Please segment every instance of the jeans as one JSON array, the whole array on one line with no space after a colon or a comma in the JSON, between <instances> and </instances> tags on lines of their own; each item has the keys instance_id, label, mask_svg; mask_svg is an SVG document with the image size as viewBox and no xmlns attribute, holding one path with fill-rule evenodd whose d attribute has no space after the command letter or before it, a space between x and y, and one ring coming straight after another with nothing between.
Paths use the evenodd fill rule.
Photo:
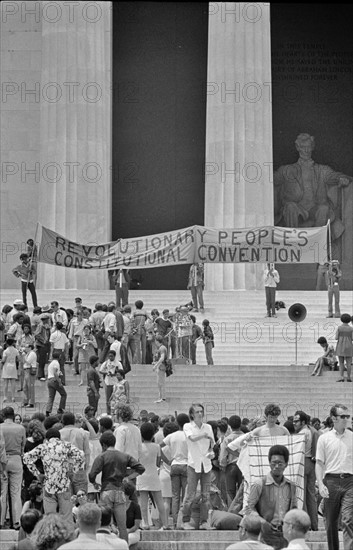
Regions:
<instances>
[{"instance_id":1,"label":"jeans","mask_svg":"<svg viewBox=\"0 0 353 550\"><path fill-rule=\"evenodd\" d=\"M44 489L43 498L43 502L44 510L45 514L58 513L63 516L64 521L67 522L73 529L73 519L72 510L71 495L71 491L69 490L62 492L58 492L54 494L49 493Z\"/></svg>"},{"instance_id":2,"label":"jeans","mask_svg":"<svg viewBox=\"0 0 353 550\"><path fill-rule=\"evenodd\" d=\"M50 347L50 343L48 342L41 346L37 346L38 369L38 371L37 375L38 379L46 377L45 376L45 366L48 361L49 357Z\"/></svg>"},{"instance_id":3,"label":"jeans","mask_svg":"<svg viewBox=\"0 0 353 550\"><path fill-rule=\"evenodd\" d=\"M193 305L194 308L198 309L198 305L199 303L201 309L204 309L203 293L203 289L202 285L198 285L196 286L191 286L190 290L191 292L192 299Z\"/></svg>"},{"instance_id":4,"label":"jeans","mask_svg":"<svg viewBox=\"0 0 353 550\"><path fill-rule=\"evenodd\" d=\"M109 415L111 414L111 410L110 399L112 395L114 387L113 385L108 385L104 384L105 388L106 402L106 406L107 414Z\"/></svg>"},{"instance_id":5,"label":"jeans","mask_svg":"<svg viewBox=\"0 0 353 550\"><path fill-rule=\"evenodd\" d=\"M49 379L47 383L49 395L48 401L46 407L46 412L49 413L52 411L54 400L57 391L61 396L58 410L62 411L65 410L67 395L65 388L56 380L53 378Z\"/></svg>"},{"instance_id":6,"label":"jeans","mask_svg":"<svg viewBox=\"0 0 353 550\"><path fill-rule=\"evenodd\" d=\"M23 302L26 306L27 304L27 288L28 288L31 294L32 299L33 307L37 307L37 297L34 283L32 282L28 282L21 281L22 294L23 298Z\"/></svg>"},{"instance_id":7,"label":"jeans","mask_svg":"<svg viewBox=\"0 0 353 550\"><path fill-rule=\"evenodd\" d=\"M340 315L340 306L339 304L340 300L340 296L339 285L337 284L332 286L328 288L328 313L329 315L333 315L333 297L335 298L334 299L335 316L339 317Z\"/></svg>"},{"instance_id":8,"label":"jeans","mask_svg":"<svg viewBox=\"0 0 353 550\"><path fill-rule=\"evenodd\" d=\"M210 341L205 343L205 351L207 363L209 365L214 365L212 354L213 344L214 343Z\"/></svg>"},{"instance_id":9,"label":"jeans","mask_svg":"<svg viewBox=\"0 0 353 550\"><path fill-rule=\"evenodd\" d=\"M99 398L100 397L96 397L95 393L91 390L90 389L87 393L88 400L88 404L92 407L94 408L94 412L96 413L98 408Z\"/></svg>"},{"instance_id":10,"label":"jeans","mask_svg":"<svg viewBox=\"0 0 353 550\"><path fill-rule=\"evenodd\" d=\"M109 490L101 492L100 502L105 504L112 510L119 532L119 537L127 541L128 541L128 537L126 525L126 508L125 504L126 500L124 492L122 489L117 489L115 490Z\"/></svg>"},{"instance_id":11,"label":"jeans","mask_svg":"<svg viewBox=\"0 0 353 550\"><path fill-rule=\"evenodd\" d=\"M4 525L6 516L8 497L8 491L10 495L11 501L12 524L19 524L22 508L21 495L21 491L23 472L22 460L20 455L7 455L8 461L4 469L1 487L1 525Z\"/></svg>"},{"instance_id":12,"label":"jeans","mask_svg":"<svg viewBox=\"0 0 353 550\"><path fill-rule=\"evenodd\" d=\"M30 369L25 369L24 372L24 383L23 387L24 397L24 402L25 404L30 403L28 404L34 405L35 403L35 383L36 375L30 373Z\"/></svg>"},{"instance_id":13,"label":"jeans","mask_svg":"<svg viewBox=\"0 0 353 550\"><path fill-rule=\"evenodd\" d=\"M132 364L146 364L146 330L142 329L140 334L136 333L135 335L132 335L130 344L133 355L132 360Z\"/></svg>"},{"instance_id":14,"label":"jeans","mask_svg":"<svg viewBox=\"0 0 353 550\"><path fill-rule=\"evenodd\" d=\"M73 355L73 366L74 368L76 373L79 374L78 358L79 350L77 347L78 340L79 338L78 336L74 336L72 341Z\"/></svg>"},{"instance_id":15,"label":"jeans","mask_svg":"<svg viewBox=\"0 0 353 550\"><path fill-rule=\"evenodd\" d=\"M200 518L200 526L203 522L207 522L208 516L208 507L207 500L210 492L211 474L211 469L209 472L205 473L202 466L202 472L195 472L194 468L187 466L187 482L186 497L183 504L183 522L190 522L190 511L192 502L195 497L198 483L200 479L201 489Z\"/></svg>"},{"instance_id":16,"label":"jeans","mask_svg":"<svg viewBox=\"0 0 353 550\"><path fill-rule=\"evenodd\" d=\"M266 304L267 312L268 316L272 314L273 317L276 313L275 306L275 301L276 287L271 287L265 286Z\"/></svg>"},{"instance_id":17,"label":"jeans","mask_svg":"<svg viewBox=\"0 0 353 550\"><path fill-rule=\"evenodd\" d=\"M341 479L339 475L327 474L325 477L324 482L328 489L329 493L329 497L325 501L324 511L326 520L326 527L328 546L328 550L339 550L338 522L339 516L341 512L341 521L343 533L344 550L353 550L353 475Z\"/></svg>"},{"instance_id":18,"label":"jeans","mask_svg":"<svg viewBox=\"0 0 353 550\"><path fill-rule=\"evenodd\" d=\"M180 507L180 503L184 500L186 486L187 484L187 464L176 464L171 466L171 471L170 473L172 489L172 514L174 525L178 524L177 523L177 519Z\"/></svg>"},{"instance_id":19,"label":"jeans","mask_svg":"<svg viewBox=\"0 0 353 550\"><path fill-rule=\"evenodd\" d=\"M311 522L311 530L316 531L318 530L318 515L317 511L318 507L317 502L315 488L316 475L315 474L315 465L311 458L305 457L304 480L304 509L308 514L310 518Z\"/></svg>"}]
</instances>

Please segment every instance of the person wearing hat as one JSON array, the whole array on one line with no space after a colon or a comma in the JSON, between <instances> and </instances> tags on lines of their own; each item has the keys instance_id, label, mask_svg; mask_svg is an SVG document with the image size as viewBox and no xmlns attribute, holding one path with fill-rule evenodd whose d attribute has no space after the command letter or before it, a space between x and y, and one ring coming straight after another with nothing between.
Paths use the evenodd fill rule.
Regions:
<instances>
[{"instance_id":1,"label":"person wearing hat","mask_svg":"<svg viewBox=\"0 0 353 550\"><path fill-rule=\"evenodd\" d=\"M22 311L21 308L24 304L22 300L23 299L15 299L13 303L13 307L10 311L8 315L8 323L11 325L13 322L13 318L15 314L20 312Z\"/></svg>"},{"instance_id":2,"label":"person wearing hat","mask_svg":"<svg viewBox=\"0 0 353 550\"><path fill-rule=\"evenodd\" d=\"M28 254L24 253L20 255L21 264L15 267L12 272L16 277L21 279L21 286L23 299L23 303L27 306L27 288L29 289L32 297L33 307L37 307L37 298L35 286L34 281L34 277L36 272L34 264L30 260Z\"/></svg>"}]
</instances>

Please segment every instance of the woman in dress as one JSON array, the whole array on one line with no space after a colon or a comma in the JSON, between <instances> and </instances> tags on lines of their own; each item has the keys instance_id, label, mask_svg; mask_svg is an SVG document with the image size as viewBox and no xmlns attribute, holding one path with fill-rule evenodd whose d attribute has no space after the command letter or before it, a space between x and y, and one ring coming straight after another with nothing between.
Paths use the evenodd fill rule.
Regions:
<instances>
[{"instance_id":1,"label":"woman in dress","mask_svg":"<svg viewBox=\"0 0 353 550\"><path fill-rule=\"evenodd\" d=\"M149 529L148 518L148 497L150 492L159 513L162 524L162 530L168 528L167 517L164 506L161 490L161 485L158 473L158 469L160 465L161 457L161 453L160 446L156 443L152 442L155 432L154 426L149 422L143 424L140 428L142 440L142 450L140 458L140 462L145 467L145 472L137 478L137 489L140 494L140 504L144 529Z\"/></svg>"},{"instance_id":2,"label":"woman in dress","mask_svg":"<svg viewBox=\"0 0 353 550\"><path fill-rule=\"evenodd\" d=\"M118 381L118 384L114 385L113 392L110 399L110 407L111 411L115 411L115 410L119 405L127 403L128 405L130 402L130 390L128 381L125 380L125 375L123 370L119 369L116 373L116 377Z\"/></svg>"},{"instance_id":3,"label":"woman in dress","mask_svg":"<svg viewBox=\"0 0 353 550\"><path fill-rule=\"evenodd\" d=\"M82 335L78 339L77 345L76 346L78 350L78 355L79 371L81 378L79 385L80 387L85 383L89 364L89 359L91 356L96 354L97 348L97 344L96 340L91 331L91 327L87 324L83 329Z\"/></svg>"},{"instance_id":4,"label":"woman in dress","mask_svg":"<svg viewBox=\"0 0 353 550\"><path fill-rule=\"evenodd\" d=\"M3 306L2 310L0 314L0 323L1 327L0 332L0 344L2 347L5 341L6 335L12 323L12 318L10 314L11 310L12 312L13 307L7 304L8 305Z\"/></svg>"},{"instance_id":5,"label":"woman in dress","mask_svg":"<svg viewBox=\"0 0 353 550\"><path fill-rule=\"evenodd\" d=\"M344 382L344 370L346 364L347 374L347 382L352 382L351 377L351 368L353 352L353 328L349 324L351 321L351 316L348 314L342 314L340 318L342 325L339 326L336 333L336 338L337 342L336 351L339 361L340 378L336 382Z\"/></svg>"},{"instance_id":6,"label":"woman in dress","mask_svg":"<svg viewBox=\"0 0 353 550\"><path fill-rule=\"evenodd\" d=\"M166 371L167 349L163 344L163 337L159 335L156 335L155 340L157 346L157 350L156 357L157 361L154 363L153 370L157 372L157 382L159 397L154 403L160 403L166 400L165 397L165 391Z\"/></svg>"},{"instance_id":7,"label":"woman in dress","mask_svg":"<svg viewBox=\"0 0 353 550\"><path fill-rule=\"evenodd\" d=\"M3 354L1 362L2 368L2 378L4 382L4 397L3 402L8 401L10 397L9 390L10 385L11 400L15 403L15 384L17 379L17 375L16 360L19 356L19 352L15 347L15 341L12 339L7 339L7 347Z\"/></svg>"}]
</instances>

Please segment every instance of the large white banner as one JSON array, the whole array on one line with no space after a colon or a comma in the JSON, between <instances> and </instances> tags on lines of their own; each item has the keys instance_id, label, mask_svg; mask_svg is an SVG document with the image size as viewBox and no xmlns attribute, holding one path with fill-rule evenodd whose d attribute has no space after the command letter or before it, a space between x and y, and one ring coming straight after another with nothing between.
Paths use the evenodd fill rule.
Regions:
<instances>
[{"instance_id":1,"label":"large white banner","mask_svg":"<svg viewBox=\"0 0 353 550\"><path fill-rule=\"evenodd\" d=\"M288 228L267 226L242 229L215 229L196 225L178 230L153 235L124 239L102 244L92 243L83 244L75 242L45 227L40 226L39 250L38 261L59 266L78 269L150 268L198 262L209 263L259 263L273 262L277 264L286 263L324 263L327 259L327 226L312 228Z\"/></svg>"}]
</instances>

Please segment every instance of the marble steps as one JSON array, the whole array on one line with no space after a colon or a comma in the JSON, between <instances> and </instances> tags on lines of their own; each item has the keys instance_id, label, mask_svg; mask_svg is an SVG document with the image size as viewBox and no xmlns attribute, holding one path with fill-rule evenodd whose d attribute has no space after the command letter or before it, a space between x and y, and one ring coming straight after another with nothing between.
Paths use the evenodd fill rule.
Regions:
<instances>
[{"instance_id":1,"label":"marble steps","mask_svg":"<svg viewBox=\"0 0 353 550\"><path fill-rule=\"evenodd\" d=\"M161 532L152 530L142 532L139 544L139 550L215 550L215 543L218 550L225 550L227 546L239 540L239 531L171 531ZM307 535L307 544L311 550L327 550L326 534L324 530L320 530L316 532L309 532ZM0 550L9 550L13 544L17 542L18 536L18 532L14 530L5 529L0 532ZM342 544L342 534L340 531L339 535L341 546Z\"/></svg>"},{"instance_id":2,"label":"marble steps","mask_svg":"<svg viewBox=\"0 0 353 550\"><path fill-rule=\"evenodd\" d=\"M213 367L177 365L174 375L166 380L166 402L155 404L157 393L155 374L150 366L137 366L126 376L130 383L131 395L131 404L136 414L143 409L161 414L187 411L191 402L196 400L205 404L207 419L235 414L250 417L261 413L266 403L276 401L282 408L284 418L298 409L303 409L313 416L327 417L330 406L336 402L352 402L352 387L349 383L335 384L338 372L327 372L321 377L310 377L310 369L295 365L289 368L284 366L236 366L228 365ZM86 386L78 387L78 377L73 375L70 367L66 369L67 383L66 389L68 394L67 408L75 412L82 412L87 403ZM46 382L36 381L36 409L21 408L22 393L16 394L15 410L24 415L30 415L37 410L44 411L47 399ZM99 413L105 412L105 393L101 389L101 398L99 406ZM53 410L57 410L59 399L57 394Z\"/></svg>"}]
</instances>

